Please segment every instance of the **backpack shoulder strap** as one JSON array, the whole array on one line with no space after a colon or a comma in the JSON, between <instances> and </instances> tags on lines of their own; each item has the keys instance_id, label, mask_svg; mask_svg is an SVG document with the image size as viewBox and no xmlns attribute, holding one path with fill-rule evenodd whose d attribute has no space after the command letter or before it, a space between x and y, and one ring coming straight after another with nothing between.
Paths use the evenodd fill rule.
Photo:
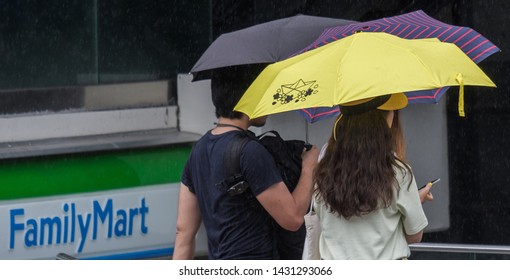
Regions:
<instances>
[{"instance_id":1,"label":"backpack shoulder strap","mask_svg":"<svg viewBox=\"0 0 510 280\"><path fill-rule=\"evenodd\" d=\"M242 150L247 143L247 142L251 140L245 133L240 133L235 135L233 139L228 144L224 158L224 165L226 174L226 178L232 176L241 172L240 167L240 159Z\"/></svg>"},{"instance_id":2,"label":"backpack shoulder strap","mask_svg":"<svg viewBox=\"0 0 510 280\"><path fill-rule=\"evenodd\" d=\"M227 192L231 196L236 196L245 193L249 186L245 180L243 175L241 171L241 164L240 159L243 147L250 141L253 140L249 133L237 133L227 146L224 158L225 178L215 185L219 187Z\"/></svg>"}]
</instances>

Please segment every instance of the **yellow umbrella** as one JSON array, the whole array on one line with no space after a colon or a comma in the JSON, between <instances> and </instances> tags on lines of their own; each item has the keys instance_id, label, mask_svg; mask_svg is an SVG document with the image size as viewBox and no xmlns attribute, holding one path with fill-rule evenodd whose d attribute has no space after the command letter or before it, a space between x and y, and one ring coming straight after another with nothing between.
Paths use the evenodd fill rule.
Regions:
<instances>
[{"instance_id":1,"label":"yellow umbrella","mask_svg":"<svg viewBox=\"0 0 510 280\"><path fill-rule=\"evenodd\" d=\"M488 86L496 87L490 79L467 55L454 44L442 42L436 39L419 39L411 40L380 32L369 33L360 32L321 47L270 65L265 68L244 94L234 110L242 112L253 118L281 112L314 107L327 107L362 99L394 93L440 88L446 86L459 86L463 95L463 85Z\"/></svg>"}]
</instances>

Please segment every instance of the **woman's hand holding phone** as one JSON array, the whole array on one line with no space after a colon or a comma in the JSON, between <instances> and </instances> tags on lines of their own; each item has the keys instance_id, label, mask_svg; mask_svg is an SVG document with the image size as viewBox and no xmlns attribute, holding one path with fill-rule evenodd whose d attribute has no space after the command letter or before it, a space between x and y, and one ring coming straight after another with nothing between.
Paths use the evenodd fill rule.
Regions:
<instances>
[{"instance_id":1,"label":"woman's hand holding phone","mask_svg":"<svg viewBox=\"0 0 510 280\"><path fill-rule=\"evenodd\" d=\"M433 200L433 196L431 192L430 192L432 185L440 181L440 178L436 178L438 179L433 180L430 182L419 188L419 194L420 200L422 204L426 202L427 201L431 201Z\"/></svg>"},{"instance_id":2,"label":"woman's hand holding phone","mask_svg":"<svg viewBox=\"0 0 510 280\"><path fill-rule=\"evenodd\" d=\"M426 187L430 184L430 185L434 185L436 183L440 181L440 178L437 178L433 180L419 188L419 190L420 190Z\"/></svg>"}]
</instances>

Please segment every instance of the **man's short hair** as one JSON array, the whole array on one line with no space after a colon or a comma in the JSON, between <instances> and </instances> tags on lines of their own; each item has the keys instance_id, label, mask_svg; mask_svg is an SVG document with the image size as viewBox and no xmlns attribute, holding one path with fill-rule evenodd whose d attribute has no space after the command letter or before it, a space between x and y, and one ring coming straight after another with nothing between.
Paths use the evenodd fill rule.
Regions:
<instances>
[{"instance_id":1,"label":"man's short hair","mask_svg":"<svg viewBox=\"0 0 510 280\"><path fill-rule=\"evenodd\" d=\"M242 113L234 111L233 109L244 93L262 70L265 65L257 64L252 64L248 65L244 65L227 67L214 70L211 75L211 83L212 101L215 108L216 117L222 117L234 119L238 119L242 117Z\"/></svg>"}]
</instances>

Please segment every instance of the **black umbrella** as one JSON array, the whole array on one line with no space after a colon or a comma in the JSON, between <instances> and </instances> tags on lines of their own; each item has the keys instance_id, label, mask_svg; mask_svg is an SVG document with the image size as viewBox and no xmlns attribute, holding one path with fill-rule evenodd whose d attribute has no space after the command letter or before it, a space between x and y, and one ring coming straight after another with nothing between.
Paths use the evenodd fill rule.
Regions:
<instances>
[{"instance_id":1,"label":"black umbrella","mask_svg":"<svg viewBox=\"0 0 510 280\"><path fill-rule=\"evenodd\" d=\"M223 34L214 41L202 55L190 71L195 76L193 80L197 80L209 78L208 70L221 68L238 65L257 64L267 64L279 61L287 58L307 46L319 36L321 35L324 29L335 26L340 26L355 23L355 21L322 17L302 15L298 15L290 17L276 20L252 26L247 28L232 32Z\"/></svg>"}]
</instances>

